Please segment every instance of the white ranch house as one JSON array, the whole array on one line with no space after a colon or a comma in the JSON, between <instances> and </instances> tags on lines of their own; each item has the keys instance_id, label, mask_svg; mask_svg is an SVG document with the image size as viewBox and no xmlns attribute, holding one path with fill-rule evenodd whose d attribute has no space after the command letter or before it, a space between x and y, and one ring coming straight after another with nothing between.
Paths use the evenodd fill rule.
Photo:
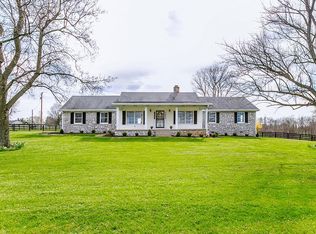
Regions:
<instances>
[{"instance_id":1,"label":"white ranch house","mask_svg":"<svg viewBox=\"0 0 316 234\"><path fill-rule=\"evenodd\" d=\"M110 131L115 133L115 135L121 135L125 132L129 135L133 136L137 133L140 135L147 135L148 130L152 130L153 134L158 135L167 136L174 135L178 132L185 136L189 132L195 135L205 135L214 132L221 134L234 135L232 134L253 136L257 133L255 128L256 120L256 114L257 108L245 98L239 97L216 97L218 98L199 97L193 92L180 92L179 86L175 86L173 92L123 92L118 96L73 96L62 108L62 128L65 133L76 133L81 131L89 133L93 131L101 133Z\"/></svg>"}]
</instances>

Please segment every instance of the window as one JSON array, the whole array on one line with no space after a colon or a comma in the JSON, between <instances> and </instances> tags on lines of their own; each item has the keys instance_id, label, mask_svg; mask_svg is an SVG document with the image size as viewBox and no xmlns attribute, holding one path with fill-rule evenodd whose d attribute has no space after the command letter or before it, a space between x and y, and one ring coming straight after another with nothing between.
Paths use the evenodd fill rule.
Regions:
<instances>
[{"instance_id":1,"label":"window","mask_svg":"<svg viewBox=\"0 0 316 234\"><path fill-rule=\"evenodd\" d=\"M245 112L237 112L237 123L245 123Z\"/></svg>"},{"instance_id":2,"label":"window","mask_svg":"<svg viewBox=\"0 0 316 234\"><path fill-rule=\"evenodd\" d=\"M178 120L179 124L193 124L193 111L179 111L178 114Z\"/></svg>"},{"instance_id":3,"label":"window","mask_svg":"<svg viewBox=\"0 0 316 234\"><path fill-rule=\"evenodd\" d=\"M74 123L77 124L82 124L83 120L83 113L81 112L77 112L76 114L75 112Z\"/></svg>"},{"instance_id":4,"label":"window","mask_svg":"<svg viewBox=\"0 0 316 234\"><path fill-rule=\"evenodd\" d=\"M211 123L216 123L216 112L209 112L208 115L208 122Z\"/></svg>"},{"instance_id":5,"label":"window","mask_svg":"<svg viewBox=\"0 0 316 234\"><path fill-rule=\"evenodd\" d=\"M143 114L143 112L141 111L127 111L127 124L142 124Z\"/></svg>"},{"instance_id":6,"label":"window","mask_svg":"<svg viewBox=\"0 0 316 234\"><path fill-rule=\"evenodd\" d=\"M100 123L103 124L110 122L108 120L108 113L106 112L102 113L100 113Z\"/></svg>"}]
</instances>

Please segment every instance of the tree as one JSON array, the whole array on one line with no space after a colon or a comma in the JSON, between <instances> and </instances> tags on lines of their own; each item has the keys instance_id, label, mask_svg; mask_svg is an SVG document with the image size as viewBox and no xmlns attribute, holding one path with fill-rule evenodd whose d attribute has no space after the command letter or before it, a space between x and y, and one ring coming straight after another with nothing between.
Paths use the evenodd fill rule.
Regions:
<instances>
[{"instance_id":1,"label":"tree","mask_svg":"<svg viewBox=\"0 0 316 234\"><path fill-rule=\"evenodd\" d=\"M196 72L193 78L192 83L194 89L199 95L206 96L216 97L233 96L235 93L234 85L236 78L233 72L229 70L229 67L224 64L216 63L208 67L203 68Z\"/></svg>"},{"instance_id":2,"label":"tree","mask_svg":"<svg viewBox=\"0 0 316 234\"><path fill-rule=\"evenodd\" d=\"M49 110L48 115L46 119L46 123L51 125L52 124L56 126L60 124L61 120L61 114L60 110L61 106L59 103L55 103L50 109L50 112Z\"/></svg>"},{"instance_id":3,"label":"tree","mask_svg":"<svg viewBox=\"0 0 316 234\"><path fill-rule=\"evenodd\" d=\"M58 99L64 98L66 93L66 86L79 87L83 90L99 91L112 79L107 77L100 77L92 76L82 71L79 63L84 58L93 56L97 50L95 42L91 36L91 26L101 12L97 5L97 0L0 0L0 146L10 147L9 132L9 113L14 104L26 93L35 88L43 88L47 89Z\"/></svg>"},{"instance_id":4,"label":"tree","mask_svg":"<svg viewBox=\"0 0 316 234\"><path fill-rule=\"evenodd\" d=\"M258 97L258 99L272 103L272 105L292 107L294 109L316 105L316 80L315 76L316 72L316 18L315 6L316 0L277 0L276 5L265 9L265 13L262 22L262 32L253 36L249 41L241 41L234 45L226 43L225 45L228 53L226 60L238 73L241 78L237 86L239 90L246 94Z\"/></svg>"}]
</instances>

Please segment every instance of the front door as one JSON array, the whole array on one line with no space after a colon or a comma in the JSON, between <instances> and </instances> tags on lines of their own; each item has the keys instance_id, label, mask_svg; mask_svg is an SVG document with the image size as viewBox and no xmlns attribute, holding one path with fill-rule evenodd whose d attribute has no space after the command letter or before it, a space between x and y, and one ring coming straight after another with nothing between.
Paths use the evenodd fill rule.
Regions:
<instances>
[{"instance_id":1,"label":"front door","mask_svg":"<svg viewBox=\"0 0 316 234\"><path fill-rule=\"evenodd\" d=\"M159 111L156 111L156 128L164 128L165 126L165 111L161 110L157 110Z\"/></svg>"}]
</instances>

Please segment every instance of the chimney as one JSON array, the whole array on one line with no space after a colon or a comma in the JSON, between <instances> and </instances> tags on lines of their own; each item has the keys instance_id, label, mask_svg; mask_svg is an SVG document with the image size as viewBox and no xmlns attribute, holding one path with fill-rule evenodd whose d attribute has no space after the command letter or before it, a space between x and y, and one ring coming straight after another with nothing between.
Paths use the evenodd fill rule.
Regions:
<instances>
[{"instance_id":1,"label":"chimney","mask_svg":"<svg viewBox=\"0 0 316 234\"><path fill-rule=\"evenodd\" d=\"M175 85L174 88L174 93L179 93L180 91L180 87L177 85Z\"/></svg>"}]
</instances>

